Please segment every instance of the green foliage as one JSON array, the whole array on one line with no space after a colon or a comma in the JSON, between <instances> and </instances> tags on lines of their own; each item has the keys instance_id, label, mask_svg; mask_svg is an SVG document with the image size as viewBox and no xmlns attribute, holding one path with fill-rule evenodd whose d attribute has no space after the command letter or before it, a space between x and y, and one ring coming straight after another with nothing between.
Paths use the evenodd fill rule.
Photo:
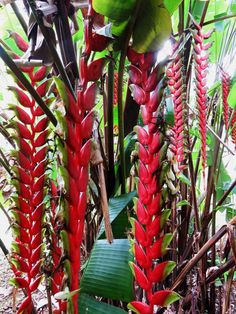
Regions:
<instances>
[{"instance_id":1,"label":"green foliage","mask_svg":"<svg viewBox=\"0 0 236 314\"><path fill-rule=\"evenodd\" d=\"M105 240L97 240L94 246L90 257L82 278L81 281L81 292L102 297L109 298L115 300L121 300L127 302L131 301L133 297L132 280L132 275L129 267L128 262L132 260L132 256L130 252L130 245L128 239L115 239L111 245Z\"/></svg>"},{"instance_id":2,"label":"green foliage","mask_svg":"<svg viewBox=\"0 0 236 314\"><path fill-rule=\"evenodd\" d=\"M123 314L128 313L121 309L106 303L100 301L84 293L81 293L79 296L79 313L90 314L95 314L93 313L100 314L106 314L110 313L115 314Z\"/></svg>"},{"instance_id":3,"label":"green foliage","mask_svg":"<svg viewBox=\"0 0 236 314\"><path fill-rule=\"evenodd\" d=\"M136 196L136 191L134 191L129 193L121 195L117 197L114 197L109 200L109 209L110 219L112 227L114 237L119 239L123 238L127 238L127 234L126 233L129 226L127 212L127 206L131 203L134 196ZM101 239L105 238L104 226L104 222L102 222L101 228L97 239Z\"/></svg>"},{"instance_id":4,"label":"green foliage","mask_svg":"<svg viewBox=\"0 0 236 314\"><path fill-rule=\"evenodd\" d=\"M151 0L147 0L141 4L140 12L135 25L133 35L133 49L139 53L154 51L160 49L165 40L169 38L171 31L171 19L170 14L167 9L160 5L159 1Z\"/></svg>"}]
</instances>

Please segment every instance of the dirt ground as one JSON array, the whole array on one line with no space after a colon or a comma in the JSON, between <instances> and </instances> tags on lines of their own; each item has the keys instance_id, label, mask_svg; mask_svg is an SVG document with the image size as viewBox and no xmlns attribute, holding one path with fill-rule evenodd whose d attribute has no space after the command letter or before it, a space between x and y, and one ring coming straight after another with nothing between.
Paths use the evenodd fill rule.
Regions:
<instances>
[{"instance_id":1,"label":"dirt ground","mask_svg":"<svg viewBox=\"0 0 236 314\"><path fill-rule=\"evenodd\" d=\"M20 302L24 299L24 295L21 289L16 290L13 286L9 285L9 280L13 275L12 271L6 258L0 248L0 314L13 314L15 313ZM34 299L36 303L35 306L37 310L37 313L45 314L49 313L46 308L47 301L43 286L40 285L38 290L34 295Z\"/></svg>"}]
</instances>

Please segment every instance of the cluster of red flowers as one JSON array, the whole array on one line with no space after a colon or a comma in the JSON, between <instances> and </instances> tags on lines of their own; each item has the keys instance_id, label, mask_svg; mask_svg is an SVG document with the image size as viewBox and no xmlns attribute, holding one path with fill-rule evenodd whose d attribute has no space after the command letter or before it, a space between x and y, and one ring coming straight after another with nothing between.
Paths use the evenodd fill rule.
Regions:
<instances>
[{"instance_id":1,"label":"cluster of red flowers","mask_svg":"<svg viewBox=\"0 0 236 314\"><path fill-rule=\"evenodd\" d=\"M184 112L185 92L185 88L183 70L183 65L182 56L178 55L171 65L167 70L166 73L169 79L168 82L173 99L174 105L174 121L175 119L173 130L173 135L174 141L172 146L172 150L174 150L174 154L178 163L178 167L179 171L183 170L186 166L185 161L185 156L184 133Z\"/></svg>"},{"instance_id":2,"label":"cluster of red flowers","mask_svg":"<svg viewBox=\"0 0 236 314\"><path fill-rule=\"evenodd\" d=\"M205 39L209 39L211 32L204 34L202 33L202 29L200 25L194 22L195 28L196 26L196 31L193 31L194 47L195 74L196 78L196 97L198 106L199 116L199 124L201 140L201 151L202 163L203 177L205 177L206 157L206 140L207 110L207 95L206 80L208 64L209 53L206 51L210 48L211 44L210 42L204 43Z\"/></svg>"},{"instance_id":3,"label":"cluster of red flowers","mask_svg":"<svg viewBox=\"0 0 236 314\"><path fill-rule=\"evenodd\" d=\"M17 313L31 313L33 308L32 294L38 287L43 277L41 269L43 262L42 258L43 238L43 219L45 208L44 200L46 185L46 178L45 171L47 167L47 138L49 134L48 125L48 119L40 107L27 94L23 89L22 85L18 88L10 86L10 90L14 92L19 105L10 107L15 113L17 120L15 120L9 125L14 126L16 133L14 137L19 149L12 152L15 163L13 168L14 176L12 182L16 189L16 196L13 196L14 206L11 211L15 220L13 227L13 231L15 235L15 239L12 245L12 257L11 261L15 277L12 281L18 287L25 289L26 295L19 308ZM32 86L35 86L36 90L41 97L46 95L47 81L40 83L45 78L47 70L44 65L35 72L33 67L20 68L30 76ZM26 49L26 44L18 34L16 44L22 50Z\"/></svg>"},{"instance_id":4,"label":"cluster of red flowers","mask_svg":"<svg viewBox=\"0 0 236 314\"><path fill-rule=\"evenodd\" d=\"M166 85L162 77L164 70L163 64L155 67L156 57L154 53L138 54L129 48L128 57L132 64L129 71L131 83L130 87L132 92L132 96L141 107L142 118L144 126L134 127L137 134L138 142L137 147L139 160L137 170L137 186L138 198L135 203L135 207L137 218L132 220L134 240L133 246L133 250L136 263L131 263L131 267L138 285L142 288L145 293L144 302L138 301L134 301L129 304L130 309L143 314L152 314L154 310L154 305L161 306L165 306L173 301L178 299L178 295L174 292L170 290L165 290L155 291L156 284L162 282L169 274L175 266L175 262L169 261L160 262L160 260L167 251L167 247L172 238L172 234L165 234L163 230L170 213L170 210L162 210L163 201L162 188L165 177L165 163L167 146L164 140L164 135L161 130L161 126L156 123L157 115L161 112L159 107L161 102L164 89Z\"/></svg>"}]
</instances>

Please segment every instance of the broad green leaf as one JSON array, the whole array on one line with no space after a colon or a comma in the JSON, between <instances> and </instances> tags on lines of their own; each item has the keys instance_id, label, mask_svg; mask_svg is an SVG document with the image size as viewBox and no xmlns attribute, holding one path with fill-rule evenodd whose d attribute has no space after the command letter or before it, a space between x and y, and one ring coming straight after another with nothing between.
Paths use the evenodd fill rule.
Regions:
<instances>
[{"instance_id":1,"label":"broad green leaf","mask_svg":"<svg viewBox=\"0 0 236 314\"><path fill-rule=\"evenodd\" d=\"M100 301L86 294L83 293L79 295L79 303L78 305L79 309L79 313L86 314L95 314L93 313L100 314L123 314L127 313L127 312L119 308L114 306Z\"/></svg>"},{"instance_id":2,"label":"broad green leaf","mask_svg":"<svg viewBox=\"0 0 236 314\"><path fill-rule=\"evenodd\" d=\"M172 97L167 97L169 98L166 98L165 117L165 121L168 125L173 126L174 126L174 106L173 102Z\"/></svg>"},{"instance_id":3,"label":"broad green leaf","mask_svg":"<svg viewBox=\"0 0 236 314\"><path fill-rule=\"evenodd\" d=\"M147 0L142 2L143 3L133 31L133 49L139 53L143 53L151 51L155 51L163 45L164 41L168 39L170 35L171 31L171 19L170 14L167 9L159 5L157 1L153 0Z\"/></svg>"},{"instance_id":4,"label":"broad green leaf","mask_svg":"<svg viewBox=\"0 0 236 314\"><path fill-rule=\"evenodd\" d=\"M231 178L223 163L222 161L220 167L219 171L218 180L215 185L216 187L216 199L217 201L222 197L224 193L228 188L232 182L231 183Z\"/></svg>"},{"instance_id":5,"label":"broad green leaf","mask_svg":"<svg viewBox=\"0 0 236 314\"><path fill-rule=\"evenodd\" d=\"M191 186L191 181L182 173L181 172L178 176L178 179L187 185Z\"/></svg>"},{"instance_id":6,"label":"broad green leaf","mask_svg":"<svg viewBox=\"0 0 236 314\"><path fill-rule=\"evenodd\" d=\"M187 205L189 206L190 204L187 200L183 200L179 202L176 204L176 207L179 207Z\"/></svg>"},{"instance_id":7,"label":"broad green leaf","mask_svg":"<svg viewBox=\"0 0 236 314\"><path fill-rule=\"evenodd\" d=\"M230 92L227 99L229 105L232 109L236 110L236 81L231 88L230 91Z\"/></svg>"},{"instance_id":8,"label":"broad green leaf","mask_svg":"<svg viewBox=\"0 0 236 314\"><path fill-rule=\"evenodd\" d=\"M167 9L171 15L176 11L178 7L181 3L184 0L164 0L164 4Z\"/></svg>"},{"instance_id":9,"label":"broad green leaf","mask_svg":"<svg viewBox=\"0 0 236 314\"><path fill-rule=\"evenodd\" d=\"M128 264L132 259L132 255L130 252L130 242L126 239L115 239L111 245L105 240L98 240L96 241L82 278L80 287L82 293L85 293L115 300L121 300L127 302L131 301L133 298L133 283L132 274Z\"/></svg>"},{"instance_id":10,"label":"broad green leaf","mask_svg":"<svg viewBox=\"0 0 236 314\"><path fill-rule=\"evenodd\" d=\"M132 200L136 195L136 191L134 191L129 193L121 195L117 197L111 198L109 201L109 211L110 219L112 227L113 234L115 238L127 238L126 234L126 230L128 226L128 220L127 213L125 209ZM101 228L99 232L98 239L105 238L104 226L104 222L102 222Z\"/></svg>"},{"instance_id":11,"label":"broad green leaf","mask_svg":"<svg viewBox=\"0 0 236 314\"><path fill-rule=\"evenodd\" d=\"M108 17L109 18L118 21L125 21L132 13L135 7L136 1L137 0L93 0L92 4L94 9L96 12Z\"/></svg>"}]
</instances>

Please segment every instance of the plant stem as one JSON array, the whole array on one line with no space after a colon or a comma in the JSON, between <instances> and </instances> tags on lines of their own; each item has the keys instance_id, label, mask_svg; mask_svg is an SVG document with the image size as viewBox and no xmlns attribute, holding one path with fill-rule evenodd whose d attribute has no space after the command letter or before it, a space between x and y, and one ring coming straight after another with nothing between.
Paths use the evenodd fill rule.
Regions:
<instances>
[{"instance_id":1,"label":"plant stem","mask_svg":"<svg viewBox=\"0 0 236 314\"><path fill-rule=\"evenodd\" d=\"M111 196L114 185L115 180L114 163L114 140L113 125L114 127L113 120L113 116L114 86L114 62L110 61L108 65L108 72L107 93L107 108L105 108L107 113L107 126L105 126L107 143L108 166L107 182L108 198Z\"/></svg>"},{"instance_id":2,"label":"plant stem","mask_svg":"<svg viewBox=\"0 0 236 314\"><path fill-rule=\"evenodd\" d=\"M47 29L44 25L42 18L38 15L36 7L34 0L27 0L28 3L32 11L32 13L37 23L40 28L46 43L50 51L56 66L60 74L62 79L73 96L75 100L75 97L76 99L73 88L67 74L59 56L52 42Z\"/></svg>"},{"instance_id":3,"label":"plant stem","mask_svg":"<svg viewBox=\"0 0 236 314\"><path fill-rule=\"evenodd\" d=\"M217 233L204 244L198 252L187 264L183 269L174 282L171 289L175 290L182 282L185 278L187 274L206 253L219 239L223 237L223 236L227 231L227 226L225 225L221 227Z\"/></svg>"}]
</instances>

